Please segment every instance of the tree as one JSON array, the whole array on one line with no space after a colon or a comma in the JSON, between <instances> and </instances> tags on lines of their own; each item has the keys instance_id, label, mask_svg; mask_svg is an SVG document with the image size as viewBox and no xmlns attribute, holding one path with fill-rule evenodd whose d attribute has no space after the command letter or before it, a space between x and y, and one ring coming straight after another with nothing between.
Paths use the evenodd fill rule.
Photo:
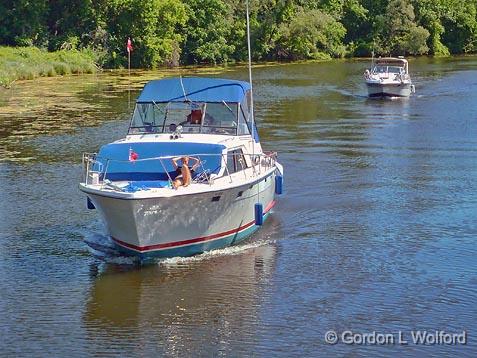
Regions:
<instances>
[{"instance_id":1,"label":"tree","mask_svg":"<svg viewBox=\"0 0 477 358\"><path fill-rule=\"evenodd\" d=\"M48 8L48 4L47 0L3 0L0 4L0 44L15 46L32 46L30 45L44 46L47 41L47 34L46 17Z\"/></svg>"},{"instance_id":2,"label":"tree","mask_svg":"<svg viewBox=\"0 0 477 358\"><path fill-rule=\"evenodd\" d=\"M390 0L386 8L385 14L377 17L376 25L377 39L377 52L383 54L395 54L404 55L408 54L415 55L419 55L427 53L429 49L426 42L429 35L429 31L416 24L414 10L413 6L406 0Z\"/></svg>"},{"instance_id":3,"label":"tree","mask_svg":"<svg viewBox=\"0 0 477 358\"><path fill-rule=\"evenodd\" d=\"M346 29L330 15L324 13L320 10L306 10L301 7L289 22L281 26L280 31L281 36L279 40L280 52L290 59L322 58L337 57L343 57L345 50L342 40L346 33Z\"/></svg>"},{"instance_id":4,"label":"tree","mask_svg":"<svg viewBox=\"0 0 477 358\"><path fill-rule=\"evenodd\" d=\"M298 8L294 2L290 0L264 0L257 3L257 8L252 13L251 29L253 37L253 53L257 59L274 59L288 56L281 52L281 48L279 44L283 35L282 32L287 26L293 18ZM245 17L245 12L243 16Z\"/></svg>"},{"instance_id":5,"label":"tree","mask_svg":"<svg viewBox=\"0 0 477 358\"><path fill-rule=\"evenodd\" d=\"M187 20L186 8L180 0L114 0L109 2L106 9L107 29L110 38L111 50L111 65L116 66L125 61L125 56L121 56L125 51L126 38L131 37L134 48L132 59L133 66L153 68L163 64L174 64L174 59L179 56L180 49L184 39L180 29L184 26Z\"/></svg>"},{"instance_id":6,"label":"tree","mask_svg":"<svg viewBox=\"0 0 477 358\"><path fill-rule=\"evenodd\" d=\"M414 0L414 6L418 20L430 33L429 41L428 42L431 54L438 56L445 56L449 55L449 50L441 41L441 37L445 30L442 24L442 18L444 11L443 1L448 1L446 0Z\"/></svg>"},{"instance_id":7,"label":"tree","mask_svg":"<svg viewBox=\"0 0 477 358\"><path fill-rule=\"evenodd\" d=\"M92 0L58 0L50 2L47 13L47 20L49 35L49 48L52 50L57 50L63 47L75 48L87 45L85 34L88 34L96 28L94 12L93 14Z\"/></svg>"},{"instance_id":8,"label":"tree","mask_svg":"<svg viewBox=\"0 0 477 358\"><path fill-rule=\"evenodd\" d=\"M449 49L451 53L466 53L475 52L477 49L477 4L475 0L466 1L448 0L449 2L446 13L443 17L442 23L446 30L442 36L442 41Z\"/></svg>"},{"instance_id":9,"label":"tree","mask_svg":"<svg viewBox=\"0 0 477 358\"><path fill-rule=\"evenodd\" d=\"M132 39L134 48L132 66L149 68L164 65L215 63L247 60L245 3L232 0L1 0L0 5L0 45L17 46L39 46L50 50L87 48L89 52L95 53L97 62L112 67L124 66L127 62L125 44L128 37ZM252 55L255 60L298 59L340 57L346 54L369 55L373 48L377 54L416 55L430 53L437 56L477 51L477 0L250 0L250 14Z\"/></svg>"},{"instance_id":10,"label":"tree","mask_svg":"<svg viewBox=\"0 0 477 358\"><path fill-rule=\"evenodd\" d=\"M229 44L227 40L230 36L232 32L233 18L229 6L221 0L185 0L185 4L187 8L188 20L185 28L186 38L183 55L183 59L185 63L213 63L226 62L231 59L231 56L235 49L233 44Z\"/></svg>"},{"instance_id":11,"label":"tree","mask_svg":"<svg viewBox=\"0 0 477 358\"><path fill-rule=\"evenodd\" d=\"M370 11L361 5L358 0L352 0L350 1L346 1L342 11L341 21L343 25L347 30L345 40L347 43L355 41L363 40L367 40L372 29L368 15Z\"/></svg>"}]
</instances>

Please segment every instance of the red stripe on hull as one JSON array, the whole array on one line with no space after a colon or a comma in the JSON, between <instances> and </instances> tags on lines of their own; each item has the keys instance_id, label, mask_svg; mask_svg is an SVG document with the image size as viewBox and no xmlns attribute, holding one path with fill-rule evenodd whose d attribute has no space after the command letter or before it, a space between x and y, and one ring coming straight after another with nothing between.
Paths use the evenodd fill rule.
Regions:
<instances>
[{"instance_id":1,"label":"red stripe on hull","mask_svg":"<svg viewBox=\"0 0 477 358\"><path fill-rule=\"evenodd\" d=\"M244 225L234 229L220 233L214 234L207 236L186 240L167 243L162 244L158 244L146 246L138 246L124 242L116 238L112 237L113 241L124 247L137 251L142 252L160 249L163 249L180 246L213 240L219 238L233 234L235 234L255 224L255 220ZM264 215L273 208L277 201L273 200L267 205L264 211Z\"/></svg>"}]
</instances>

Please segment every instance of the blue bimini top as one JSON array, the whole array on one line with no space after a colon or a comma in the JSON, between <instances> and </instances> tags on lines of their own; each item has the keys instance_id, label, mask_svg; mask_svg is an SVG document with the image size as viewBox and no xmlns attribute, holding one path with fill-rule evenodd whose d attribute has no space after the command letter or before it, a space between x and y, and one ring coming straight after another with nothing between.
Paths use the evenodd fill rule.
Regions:
<instances>
[{"instance_id":1,"label":"blue bimini top","mask_svg":"<svg viewBox=\"0 0 477 358\"><path fill-rule=\"evenodd\" d=\"M241 103L244 101L246 94L250 89L249 83L241 81L225 79L205 78L198 78L193 77L189 78L170 78L159 80L154 80L147 83L138 98L136 103L147 103L154 102L158 103L191 101L194 102L228 102Z\"/></svg>"}]
</instances>

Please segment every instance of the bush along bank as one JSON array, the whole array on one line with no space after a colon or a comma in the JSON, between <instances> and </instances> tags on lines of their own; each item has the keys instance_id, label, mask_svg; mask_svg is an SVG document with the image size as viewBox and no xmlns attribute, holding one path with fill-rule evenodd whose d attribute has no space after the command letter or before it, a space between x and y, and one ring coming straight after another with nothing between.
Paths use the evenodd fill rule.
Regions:
<instances>
[{"instance_id":1,"label":"bush along bank","mask_svg":"<svg viewBox=\"0 0 477 358\"><path fill-rule=\"evenodd\" d=\"M33 79L38 77L89 73L93 73L97 71L97 66L95 63L95 54L89 50L61 50L53 52L48 52L35 47L0 47L0 85L6 87L10 86L14 81L19 80Z\"/></svg>"}]
</instances>

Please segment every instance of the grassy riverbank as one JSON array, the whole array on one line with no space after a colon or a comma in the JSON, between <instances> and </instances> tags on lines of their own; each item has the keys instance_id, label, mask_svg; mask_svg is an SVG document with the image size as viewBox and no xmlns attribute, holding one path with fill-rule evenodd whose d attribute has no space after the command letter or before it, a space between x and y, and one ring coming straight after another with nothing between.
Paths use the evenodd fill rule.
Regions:
<instances>
[{"instance_id":1,"label":"grassy riverbank","mask_svg":"<svg viewBox=\"0 0 477 358\"><path fill-rule=\"evenodd\" d=\"M0 47L0 85L6 87L10 86L16 80L32 79L37 77L87 73L92 73L96 71L95 58L94 54L90 51L64 50L53 52L49 52L41 50L35 47Z\"/></svg>"}]
</instances>

